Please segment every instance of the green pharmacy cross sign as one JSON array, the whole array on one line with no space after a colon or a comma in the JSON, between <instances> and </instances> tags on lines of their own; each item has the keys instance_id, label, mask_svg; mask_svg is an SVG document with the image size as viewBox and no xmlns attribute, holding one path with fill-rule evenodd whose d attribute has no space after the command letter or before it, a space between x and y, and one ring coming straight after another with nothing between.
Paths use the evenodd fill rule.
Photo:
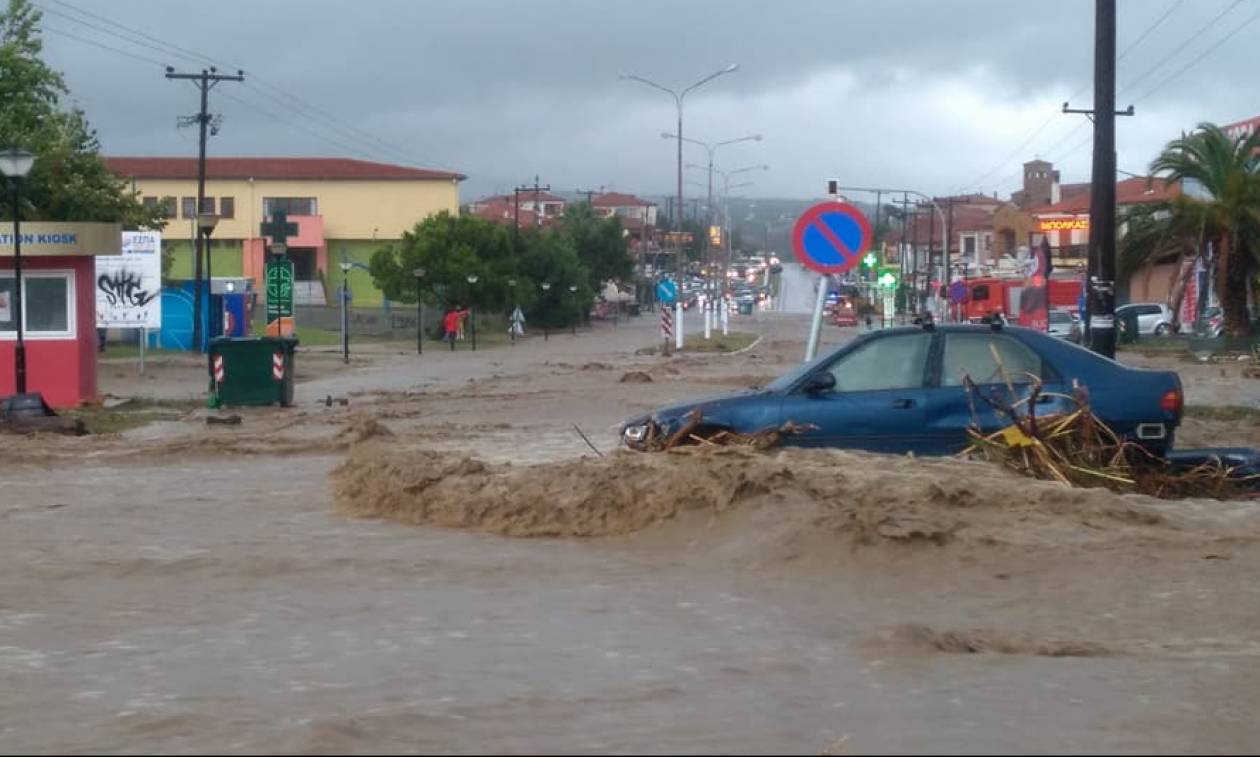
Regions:
<instances>
[{"instance_id":1,"label":"green pharmacy cross sign","mask_svg":"<svg viewBox=\"0 0 1260 757\"><path fill-rule=\"evenodd\" d=\"M291 318L293 313L294 265L292 261L285 258L277 258L267 263L265 274L266 286L267 318L269 323L274 322L282 318Z\"/></svg>"},{"instance_id":2,"label":"green pharmacy cross sign","mask_svg":"<svg viewBox=\"0 0 1260 757\"><path fill-rule=\"evenodd\" d=\"M271 215L271 221L260 224L260 231L263 236L271 238L273 245L287 245L287 238L298 235L298 225L287 221L287 213L282 210L276 210Z\"/></svg>"}]
</instances>

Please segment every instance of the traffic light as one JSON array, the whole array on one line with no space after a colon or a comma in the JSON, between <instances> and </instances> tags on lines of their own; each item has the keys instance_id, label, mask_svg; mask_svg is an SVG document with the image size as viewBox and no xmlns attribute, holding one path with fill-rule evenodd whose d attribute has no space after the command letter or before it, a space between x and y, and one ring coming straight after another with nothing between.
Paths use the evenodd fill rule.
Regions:
<instances>
[{"instance_id":1,"label":"traffic light","mask_svg":"<svg viewBox=\"0 0 1260 757\"><path fill-rule=\"evenodd\" d=\"M722 234L721 227L717 225L711 225L709 228L710 244L714 247L722 247Z\"/></svg>"},{"instance_id":2,"label":"traffic light","mask_svg":"<svg viewBox=\"0 0 1260 757\"><path fill-rule=\"evenodd\" d=\"M838 194L838 180L834 179L830 179L827 183L828 189L828 194L833 195L833 196Z\"/></svg>"}]
</instances>

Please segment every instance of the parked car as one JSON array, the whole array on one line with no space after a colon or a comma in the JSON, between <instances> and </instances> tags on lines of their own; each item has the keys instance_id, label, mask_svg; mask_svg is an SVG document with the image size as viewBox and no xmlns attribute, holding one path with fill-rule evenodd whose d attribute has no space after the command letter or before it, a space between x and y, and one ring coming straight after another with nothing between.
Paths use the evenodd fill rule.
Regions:
<instances>
[{"instance_id":1,"label":"parked car","mask_svg":"<svg viewBox=\"0 0 1260 757\"><path fill-rule=\"evenodd\" d=\"M1020 327L948 325L872 331L760 388L669 406L626 422L621 429L623 443L633 449L642 449L648 437L676 432L698 410L705 428L750 433L792 422L814 426L809 431L785 437L785 444L862 449L876 452L945 455L959 452L968 445L967 427L975 421L983 432L998 430L1008 423L988 403L969 397L962 378L968 375L982 393L1006 393L1005 375L1017 384L1016 391L1027 395L1033 375L1045 384L1037 409L1039 417L1076 409L1069 398L1075 381L1088 389L1093 411L1123 437L1141 443L1156 455L1169 451L1182 416L1183 392L1177 373L1127 367L1058 338Z\"/></svg>"},{"instance_id":2,"label":"parked car","mask_svg":"<svg viewBox=\"0 0 1260 757\"><path fill-rule=\"evenodd\" d=\"M1053 336L1074 342L1079 344L1081 337L1081 328L1079 322L1072 312L1064 309L1053 309L1049 311L1048 326L1048 333Z\"/></svg>"},{"instance_id":3,"label":"parked car","mask_svg":"<svg viewBox=\"0 0 1260 757\"><path fill-rule=\"evenodd\" d=\"M1138 323L1138 332L1142 335L1167 335L1173 332L1172 324L1173 320L1171 312L1167 305L1155 303L1134 303L1118 307L1115 312L1116 324L1124 323L1126 313L1136 312Z\"/></svg>"}]
</instances>

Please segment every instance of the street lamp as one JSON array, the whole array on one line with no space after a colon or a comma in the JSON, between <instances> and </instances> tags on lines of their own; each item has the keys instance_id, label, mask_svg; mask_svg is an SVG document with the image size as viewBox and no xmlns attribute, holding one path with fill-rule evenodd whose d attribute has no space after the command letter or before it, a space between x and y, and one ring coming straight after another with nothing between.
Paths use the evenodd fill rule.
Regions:
<instances>
[{"instance_id":1,"label":"street lamp","mask_svg":"<svg viewBox=\"0 0 1260 757\"><path fill-rule=\"evenodd\" d=\"M507 283L511 291L511 295L514 306L514 310L509 316L509 332L512 345L515 345L516 341L518 324L515 317L516 313L519 309L519 305L517 304L516 293L517 280L514 278L510 278Z\"/></svg>"},{"instance_id":2,"label":"street lamp","mask_svg":"<svg viewBox=\"0 0 1260 757\"><path fill-rule=\"evenodd\" d=\"M544 294L544 300L552 285L548 282L543 282L539 285ZM549 330L548 319L544 318L544 342L548 341L549 335Z\"/></svg>"},{"instance_id":3,"label":"street lamp","mask_svg":"<svg viewBox=\"0 0 1260 757\"><path fill-rule=\"evenodd\" d=\"M681 239L683 207L683 173L682 144L684 139L683 122L683 104L687 94L714 79L737 70L739 64L732 64L697 81L679 92L637 75L623 73L620 78L635 81L670 94L674 98L677 110L677 205L674 222L675 230ZM676 318L675 323L677 348L681 349L683 338L682 304L680 299L676 304ZM677 242L676 276L681 287L683 271L681 242Z\"/></svg>"},{"instance_id":4,"label":"street lamp","mask_svg":"<svg viewBox=\"0 0 1260 757\"><path fill-rule=\"evenodd\" d=\"M426 270L422 267L417 267L413 272L416 282L417 306L417 354L421 356L423 345L423 314L422 291L422 281L426 274Z\"/></svg>"},{"instance_id":5,"label":"street lamp","mask_svg":"<svg viewBox=\"0 0 1260 757\"><path fill-rule=\"evenodd\" d=\"M465 278L470 286L470 300L469 304L470 316L470 325L471 347L472 351L476 351L476 316L475 303L472 294L471 287L477 283L480 278L474 274L470 274Z\"/></svg>"},{"instance_id":6,"label":"street lamp","mask_svg":"<svg viewBox=\"0 0 1260 757\"><path fill-rule=\"evenodd\" d=\"M348 312L349 302L348 275L353 266L351 262L347 260L343 260L339 265L343 273L343 284L340 295L341 305L343 360L345 364L349 365L349 331Z\"/></svg>"},{"instance_id":7,"label":"street lamp","mask_svg":"<svg viewBox=\"0 0 1260 757\"><path fill-rule=\"evenodd\" d=\"M205 263L207 290L207 306L206 343L215 336L215 323L216 319L210 311L213 300L213 286L212 282L210 238L220 218L214 213L199 211L196 215L196 227L202 239L202 245L205 252ZM195 295L200 298L200 291ZM221 313L218 319L221 320Z\"/></svg>"},{"instance_id":8,"label":"street lamp","mask_svg":"<svg viewBox=\"0 0 1260 757\"><path fill-rule=\"evenodd\" d=\"M28 151L18 148L10 148L0 152L0 172L10 180L12 195L15 287L13 297L12 309L15 314L16 328L16 340L14 357L15 371L15 394L19 397L27 392L24 335L23 287L21 260L21 240L20 225L21 203L21 184L33 167L35 156Z\"/></svg>"},{"instance_id":9,"label":"street lamp","mask_svg":"<svg viewBox=\"0 0 1260 757\"><path fill-rule=\"evenodd\" d=\"M576 312L577 305L576 294L578 289L576 285L570 285L569 288L573 305ZM572 334L576 336L576 327L577 317L575 316L574 320L571 322Z\"/></svg>"}]
</instances>

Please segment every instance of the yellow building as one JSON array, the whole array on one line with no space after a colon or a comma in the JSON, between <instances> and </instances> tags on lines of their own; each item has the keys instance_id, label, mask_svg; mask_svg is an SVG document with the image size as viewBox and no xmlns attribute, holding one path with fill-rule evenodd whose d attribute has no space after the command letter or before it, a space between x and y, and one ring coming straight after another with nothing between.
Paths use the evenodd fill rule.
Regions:
<instances>
[{"instance_id":1,"label":"yellow building","mask_svg":"<svg viewBox=\"0 0 1260 757\"><path fill-rule=\"evenodd\" d=\"M288 240L288 256L294 261L297 286L294 304L328 304L341 281L338 265L343 259L366 265L375 251L400 237L422 219L444 210L458 214L461 174L339 158L208 158L206 162L206 210L220 216L210 244L213 277L250 277L260 287L267 244L259 227L275 210L283 209L299 231ZM172 258L171 279L192 279L197 187L197 162L196 158L117 157L106 159L110 169L131 183L146 204L166 207L169 220L163 236ZM383 299L365 270L355 267L349 281L357 305L379 305Z\"/></svg>"}]
</instances>

